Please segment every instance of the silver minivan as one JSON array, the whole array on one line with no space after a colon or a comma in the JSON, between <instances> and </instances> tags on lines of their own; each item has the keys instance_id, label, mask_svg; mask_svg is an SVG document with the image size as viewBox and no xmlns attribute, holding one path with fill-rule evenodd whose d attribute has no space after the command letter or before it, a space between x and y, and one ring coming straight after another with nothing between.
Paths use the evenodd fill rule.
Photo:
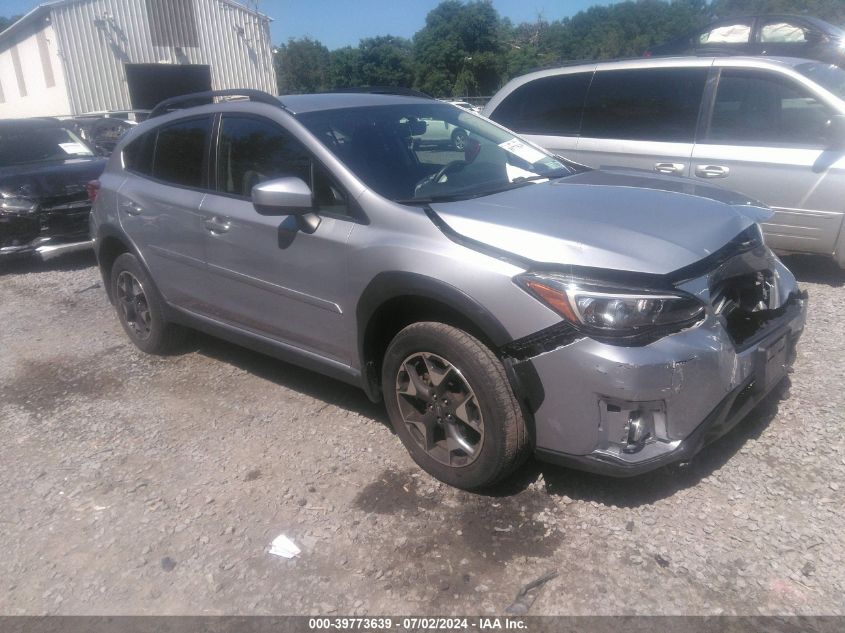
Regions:
<instances>
[{"instance_id":1,"label":"silver minivan","mask_svg":"<svg viewBox=\"0 0 845 633\"><path fill-rule=\"evenodd\" d=\"M845 210L845 70L832 65L795 58L696 57L592 63L539 71L512 80L488 103L483 114L555 153L595 168L626 167L708 181L764 202L775 210L774 217L762 224L768 245L776 251L826 254L845 268L845 232L842 227Z\"/></svg>"}]
</instances>

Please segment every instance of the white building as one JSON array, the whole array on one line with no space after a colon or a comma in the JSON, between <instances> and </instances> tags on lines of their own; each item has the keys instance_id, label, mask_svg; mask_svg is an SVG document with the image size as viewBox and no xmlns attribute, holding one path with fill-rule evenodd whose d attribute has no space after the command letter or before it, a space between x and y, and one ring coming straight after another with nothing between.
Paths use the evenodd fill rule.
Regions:
<instances>
[{"instance_id":1,"label":"white building","mask_svg":"<svg viewBox=\"0 0 845 633\"><path fill-rule=\"evenodd\" d=\"M73 115L108 110L148 109L170 95L211 89L254 88L277 94L270 39L269 18L233 0L54 0L43 3L0 34L0 118Z\"/></svg>"}]
</instances>

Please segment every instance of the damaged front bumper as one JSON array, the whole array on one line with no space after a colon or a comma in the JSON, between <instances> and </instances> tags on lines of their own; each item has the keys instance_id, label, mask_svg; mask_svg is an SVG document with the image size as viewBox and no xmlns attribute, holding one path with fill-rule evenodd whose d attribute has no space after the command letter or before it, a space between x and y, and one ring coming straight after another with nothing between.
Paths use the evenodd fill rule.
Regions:
<instances>
[{"instance_id":1,"label":"damaged front bumper","mask_svg":"<svg viewBox=\"0 0 845 633\"><path fill-rule=\"evenodd\" d=\"M641 347L621 347L583 337L531 358L509 362L511 373L532 406L537 455L540 459L592 472L621 477L637 475L677 461L688 461L708 443L728 432L783 380L795 357L797 343L804 329L808 297L794 286L789 298L756 335L739 344L728 334L723 321L711 310L700 324Z\"/></svg>"},{"instance_id":2,"label":"damaged front bumper","mask_svg":"<svg viewBox=\"0 0 845 633\"><path fill-rule=\"evenodd\" d=\"M17 246L0 247L0 260L27 257L33 256L42 261L47 261L64 254L89 250L93 248L93 241L89 239L62 241L49 238L42 238L26 245Z\"/></svg>"},{"instance_id":3,"label":"damaged front bumper","mask_svg":"<svg viewBox=\"0 0 845 633\"><path fill-rule=\"evenodd\" d=\"M66 253L88 250L94 246L88 234L88 217L90 213L90 202L68 205L64 208L26 214L16 214L6 213L0 214L0 261L13 258L32 257L45 261Z\"/></svg>"}]
</instances>

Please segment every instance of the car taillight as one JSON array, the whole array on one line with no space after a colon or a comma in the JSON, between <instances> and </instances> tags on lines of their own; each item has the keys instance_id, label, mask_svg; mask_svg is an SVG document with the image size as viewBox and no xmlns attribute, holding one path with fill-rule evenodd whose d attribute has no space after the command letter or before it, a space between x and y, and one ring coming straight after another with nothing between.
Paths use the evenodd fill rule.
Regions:
<instances>
[{"instance_id":1,"label":"car taillight","mask_svg":"<svg viewBox=\"0 0 845 633\"><path fill-rule=\"evenodd\" d=\"M101 184L99 180L90 180L86 185L86 189L90 202L91 200L92 205L95 201L100 188Z\"/></svg>"}]
</instances>

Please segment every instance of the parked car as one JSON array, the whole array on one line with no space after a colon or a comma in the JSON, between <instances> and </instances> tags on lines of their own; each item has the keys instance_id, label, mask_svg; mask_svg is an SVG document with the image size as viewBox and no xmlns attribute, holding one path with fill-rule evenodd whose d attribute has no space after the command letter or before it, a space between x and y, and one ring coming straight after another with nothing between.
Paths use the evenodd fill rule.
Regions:
<instances>
[{"instance_id":1,"label":"parked car","mask_svg":"<svg viewBox=\"0 0 845 633\"><path fill-rule=\"evenodd\" d=\"M92 233L105 287L127 336L144 352L161 353L177 344L184 325L196 328L357 385L375 402L383 398L395 431L420 466L439 479L462 488L479 488L506 476L532 451L544 459L622 477L688 458L739 421L784 378L805 324L806 302L792 275L763 243L757 220L770 214L742 196L669 177L621 171L594 171L560 160L485 119L434 100L396 95L329 94L277 97L250 92L250 100L178 109L179 100L158 107L150 120L128 133L108 162L92 214ZM465 152L444 152L438 164L407 142L418 120L444 121L469 133Z\"/></svg>"},{"instance_id":2,"label":"parked car","mask_svg":"<svg viewBox=\"0 0 845 633\"><path fill-rule=\"evenodd\" d=\"M139 111L117 111L95 112L77 116L67 120L68 124L101 156L106 156L110 155L122 135L138 123L146 119L150 111L137 110Z\"/></svg>"},{"instance_id":3,"label":"parked car","mask_svg":"<svg viewBox=\"0 0 845 633\"><path fill-rule=\"evenodd\" d=\"M768 14L763 15L736 17L719 20L695 32L667 43L649 48L644 55L648 57L686 55L753 55L784 56L810 59L841 65L845 64L845 30L814 17L806 16Z\"/></svg>"},{"instance_id":4,"label":"parked car","mask_svg":"<svg viewBox=\"0 0 845 633\"><path fill-rule=\"evenodd\" d=\"M444 102L463 109L468 110L475 113L480 114L482 109L481 107L474 105L466 101L456 100L444 100Z\"/></svg>"},{"instance_id":5,"label":"parked car","mask_svg":"<svg viewBox=\"0 0 845 633\"><path fill-rule=\"evenodd\" d=\"M489 103L484 114L546 148L592 167L621 166L686 177L694 182L712 182L740 192L773 207L775 214L762 225L768 245L777 251L825 254L845 267L845 195L845 70L815 61L786 58L698 58L694 57L583 64L532 73L511 81Z\"/></svg>"},{"instance_id":6,"label":"parked car","mask_svg":"<svg viewBox=\"0 0 845 633\"><path fill-rule=\"evenodd\" d=\"M89 182L99 177L106 161L96 156L93 150L61 121L48 118L0 120L0 258L36 255L44 260L65 252L92 248L87 225L91 204L87 187Z\"/></svg>"},{"instance_id":7,"label":"parked car","mask_svg":"<svg viewBox=\"0 0 845 633\"><path fill-rule=\"evenodd\" d=\"M463 151L468 135L466 130L447 121L440 119L425 118L419 120L422 125L412 130L412 142L415 148L422 148L451 147L459 151Z\"/></svg>"}]
</instances>

